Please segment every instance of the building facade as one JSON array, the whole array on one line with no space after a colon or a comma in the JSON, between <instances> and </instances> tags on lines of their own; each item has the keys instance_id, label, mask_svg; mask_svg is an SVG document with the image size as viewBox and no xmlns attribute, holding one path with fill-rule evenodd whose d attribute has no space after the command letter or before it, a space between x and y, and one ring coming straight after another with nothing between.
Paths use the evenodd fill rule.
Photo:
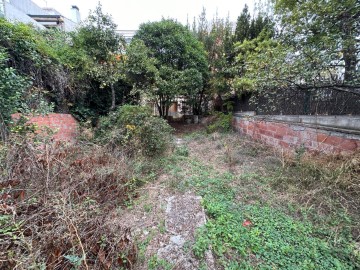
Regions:
<instances>
[{"instance_id":1,"label":"building facade","mask_svg":"<svg viewBox=\"0 0 360 270\"><path fill-rule=\"evenodd\" d=\"M64 31L73 31L77 27L80 22L80 16L79 9L76 5L71 7L72 13L72 19L67 18L54 9L52 8L40 8L37 4L30 0L0 0L0 16L4 17L10 21L28 23L32 24L40 29L51 28L56 28L60 29Z\"/></svg>"},{"instance_id":2,"label":"building facade","mask_svg":"<svg viewBox=\"0 0 360 270\"><path fill-rule=\"evenodd\" d=\"M128 45L130 43L132 39L135 35L137 31L138 30L117 30L116 32L124 37L125 40Z\"/></svg>"}]
</instances>

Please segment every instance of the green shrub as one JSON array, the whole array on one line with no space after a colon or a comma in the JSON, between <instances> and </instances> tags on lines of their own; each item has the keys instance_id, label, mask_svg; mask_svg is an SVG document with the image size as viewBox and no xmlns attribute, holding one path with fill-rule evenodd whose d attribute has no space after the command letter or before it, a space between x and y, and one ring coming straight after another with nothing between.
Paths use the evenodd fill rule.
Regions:
<instances>
[{"instance_id":1,"label":"green shrub","mask_svg":"<svg viewBox=\"0 0 360 270\"><path fill-rule=\"evenodd\" d=\"M11 114L16 112L20 107L21 97L24 92L29 86L29 82L25 77L20 75L15 69L6 66L6 62L8 61L8 55L0 45L0 101L1 115L7 123L10 119Z\"/></svg>"},{"instance_id":2,"label":"green shrub","mask_svg":"<svg viewBox=\"0 0 360 270\"><path fill-rule=\"evenodd\" d=\"M180 146L176 148L175 153L176 154L179 156L188 157L189 155L189 150L187 146Z\"/></svg>"},{"instance_id":3,"label":"green shrub","mask_svg":"<svg viewBox=\"0 0 360 270\"><path fill-rule=\"evenodd\" d=\"M210 133L217 132L221 132L223 133L228 132L232 130L232 115L231 113L227 114L225 114L221 112L217 113L216 114L217 117L214 123L210 124L207 128L207 132Z\"/></svg>"},{"instance_id":4,"label":"green shrub","mask_svg":"<svg viewBox=\"0 0 360 270\"><path fill-rule=\"evenodd\" d=\"M57 55L62 52L53 48L53 43L59 44L61 41L54 38L47 38L51 31L41 31L27 24L10 22L0 18L0 59L2 72L1 77L8 77L12 79L8 81L12 84L7 86L0 81L0 84L12 90L9 93L21 92L20 98L16 98L21 102L21 106L28 114L27 110L33 111L38 109L43 112L55 107L60 108L65 112L70 102L67 89L75 89L70 74L70 69L66 67L60 62L61 58ZM61 48L70 48L69 43L63 42ZM73 94L78 91L72 91ZM37 94L33 95L35 91Z\"/></svg>"},{"instance_id":5,"label":"green shrub","mask_svg":"<svg viewBox=\"0 0 360 270\"><path fill-rule=\"evenodd\" d=\"M113 40L112 44L118 49L122 46L117 37L108 33L109 29L105 27L101 28L84 25L72 33L67 33L53 29L41 30L23 23L16 23L0 18L0 72L0 76L15 76L19 78L16 88L12 87L11 95L18 90L17 86L22 83L21 79L26 80L28 87L22 91L19 99L26 114L28 110L33 111L34 107L42 113L52 108L57 111L74 113L78 120L85 121L92 119L98 120L98 116L108 114L111 103L111 86L103 87L105 83L109 84L110 79L116 91L116 100L127 100L126 96L131 91L131 86L127 84L123 78L118 78L119 73L123 73L123 69L113 67L114 62L112 58L120 55L121 51L108 47L107 39ZM34 89L40 90L42 94L33 97ZM105 56L102 58L96 57L95 51ZM98 23L108 23L99 18ZM0 80L0 87L4 84ZM4 107L0 103L0 110ZM110 65L104 63L111 63Z\"/></svg>"},{"instance_id":6,"label":"green shrub","mask_svg":"<svg viewBox=\"0 0 360 270\"><path fill-rule=\"evenodd\" d=\"M130 153L140 152L147 156L154 156L161 155L168 147L171 141L171 135L172 129L165 120L151 115L151 109L141 106L125 105L120 107L117 111L110 114L109 116L101 118L97 129L95 135L96 140L99 142L112 145L114 147L122 146Z\"/></svg>"}]
</instances>

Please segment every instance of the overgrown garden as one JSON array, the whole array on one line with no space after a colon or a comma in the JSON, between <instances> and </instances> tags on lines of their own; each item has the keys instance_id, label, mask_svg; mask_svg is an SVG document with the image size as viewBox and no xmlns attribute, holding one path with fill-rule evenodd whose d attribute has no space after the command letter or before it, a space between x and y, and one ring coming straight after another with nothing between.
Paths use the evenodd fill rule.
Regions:
<instances>
[{"instance_id":1,"label":"overgrown garden","mask_svg":"<svg viewBox=\"0 0 360 270\"><path fill-rule=\"evenodd\" d=\"M172 177L165 189L171 192L191 191L203 196L203 205L210 221L200 229L190 250L201 260L208 248L212 246L219 269L359 269L359 157L357 153L348 158L338 157L317 160L297 150L295 157L273 156L263 146L233 139L225 133L231 132L231 113L235 110L253 110L261 114L360 114L359 52L360 4L356 0L337 1L333 0L299 1L277 0L258 6L252 14L246 5L235 22L215 16L211 21L207 19L206 9L191 23L184 25L172 19L143 23L129 45L116 31L117 27L110 15L104 13L100 4L75 31L70 33L53 30L40 30L28 25L0 20L0 269L137 269L152 234L143 243L134 238L132 228L115 222L139 200L140 189L164 175ZM171 105L179 99L183 101L183 114L212 115L215 120L206 127L206 133L190 135L184 139L196 149L202 143L215 153L202 153L215 157L218 149L223 160L208 165L187 146L174 147L173 129L167 121ZM28 116L45 115L52 112L72 114L79 122L79 139L73 144L52 141L52 132L26 123ZM172 269L171 264L151 258L149 268ZM275 161L268 164L259 161L262 155ZM10 116L17 112L24 116L18 122ZM258 170L251 167L253 163L260 163ZM158 231L163 231L159 220ZM246 171L249 165L254 172Z\"/></svg>"}]
</instances>

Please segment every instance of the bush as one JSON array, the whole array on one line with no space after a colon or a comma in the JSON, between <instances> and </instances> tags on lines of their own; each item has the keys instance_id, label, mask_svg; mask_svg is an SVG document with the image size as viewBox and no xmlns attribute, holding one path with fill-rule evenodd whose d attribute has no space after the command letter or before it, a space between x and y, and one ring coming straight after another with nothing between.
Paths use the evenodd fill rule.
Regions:
<instances>
[{"instance_id":1,"label":"bush","mask_svg":"<svg viewBox=\"0 0 360 270\"><path fill-rule=\"evenodd\" d=\"M171 141L171 135L172 129L164 119L152 116L150 109L142 106L124 105L115 112L106 117L101 118L97 129L95 135L96 140L104 144L108 144L114 147L123 146L131 155L138 151L147 156L154 156L161 155L168 147Z\"/></svg>"},{"instance_id":2,"label":"bush","mask_svg":"<svg viewBox=\"0 0 360 270\"><path fill-rule=\"evenodd\" d=\"M9 89L6 99L6 108L16 108L9 103L8 95L12 98L11 102L20 102L25 111L37 109L42 112L52 108L58 112L71 112L80 120L85 121L91 119L97 119L99 115L108 114L111 103L111 87L107 86L104 90L104 83L111 79L116 93L116 99L127 101L131 86L122 78L117 78L121 69L113 70L111 66L104 63L114 63L112 58L120 55L119 51L109 47L103 48L98 46L105 46L103 38L110 38L118 48L121 44L118 39L109 35L106 28L92 28L84 34L85 26L71 33L55 30L39 30L27 24L10 22L0 18L0 85ZM109 59L102 59L93 54L94 50L109 57ZM0 103L1 110L5 106ZM112 74L116 71L116 78ZM84 39L90 42L85 44ZM100 17L98 22L103 22ZM0 100L2 94L0 88ZM12 79L17 76L18 80Z\"/></svg>"},{"instance_id":3,"label":"bush","mask_svg":"<svg viewBox=\"0 0 360 270\"><path fill-rule=\"evenodd\" d=\"M136 259L136 248L131 236L130 229L122 224L115 224L116 213L129 202L136 193L135 188L144 176L136 172L135 163L125 157L115 156L102 147L85 144L55 144L43 143L41 148L33 139L33 133L16 134L10 137L6 144L0 143L0 195L1 199L0 214L0 269L131 269Z\"/></svg>"},{"instance_id":4,"label":"bush","mask_svg":"<svg viewBox=\"0 0 360 270\"><path fill-rule=\"evenodd\" d=\"M0 45L0 101L1 115L6 123L10 120L11 114L17 112L20 106L21 101L21 97L23 93L28 87L29 83L25 77L18 74L18 72L14 69L5 65L8 60L8 55Z\"/></svg>"},{"instance_id":5,"label":"bush","mask_svg":"<svg viewBox=\"0 0 360 270\"><path fill-rule=\"evenodd\" d=\"M216 120L211 124L207 127L207 132L210 133L217 132L221 132L223 133L228 132L232 130L232 114L225 114L221 112L220 113L216 113Z\"/></svg>"},{"instance_id":6,"label":"bush","mask_svg":"<svg viewBox=\"0 0 360 270\"><path fill-rule=\"evenodd\" d=\"M41 89L44 99L39 100L39 102L53 101L60 108L67 107L66 93L69 82L67 72L59 62L56 56L55 50L51 49L52 40L48 40L44 39L44 35L45 31L39 31L29 25L21 23L15 23L9 22L0 18L0 54L5 54L5 56L0 56L0 61L2 62L3 76L11 78L9 87L13 93L20 91L25 96L21 96L21 102L26 104L31 86ZM64 43L63 47L69 46ZM15 76L19 79L14 78Z\"/></svg>"}]
</instances>

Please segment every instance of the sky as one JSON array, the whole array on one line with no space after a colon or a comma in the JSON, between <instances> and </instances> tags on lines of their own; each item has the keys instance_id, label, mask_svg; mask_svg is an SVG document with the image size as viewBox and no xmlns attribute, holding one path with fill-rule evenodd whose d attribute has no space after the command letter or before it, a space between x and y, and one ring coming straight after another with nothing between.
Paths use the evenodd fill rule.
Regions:
<instances>
[{"instance_id":1,"label":"sky","mask_svg":"<svg viewBox=\"0 0 360 270\"><path fill-rule=\"evenodd\" d=\"M237 18L240 14L245 4L249 5L249 10L252 12L254 8L254 0L166 0L130 0L126 1L106 0L100 0L104 12L112 15L115 22L120 30L137 30L141 23L152 21L159 21L162 17L175 19L185 25L188 17L191 24L195 15L197 19L203 8L205 6L208 19L211 20L217 12L220 18L226 18L229 13L230 21L235 22ZM76 5L80 9L81 19L85 19L89 13L89 10L94 10L99 0L32 0L41 7L53 7L66 17L71 18L71 14L70 9L72 5Z\"/></svg>"}]
</instances>

